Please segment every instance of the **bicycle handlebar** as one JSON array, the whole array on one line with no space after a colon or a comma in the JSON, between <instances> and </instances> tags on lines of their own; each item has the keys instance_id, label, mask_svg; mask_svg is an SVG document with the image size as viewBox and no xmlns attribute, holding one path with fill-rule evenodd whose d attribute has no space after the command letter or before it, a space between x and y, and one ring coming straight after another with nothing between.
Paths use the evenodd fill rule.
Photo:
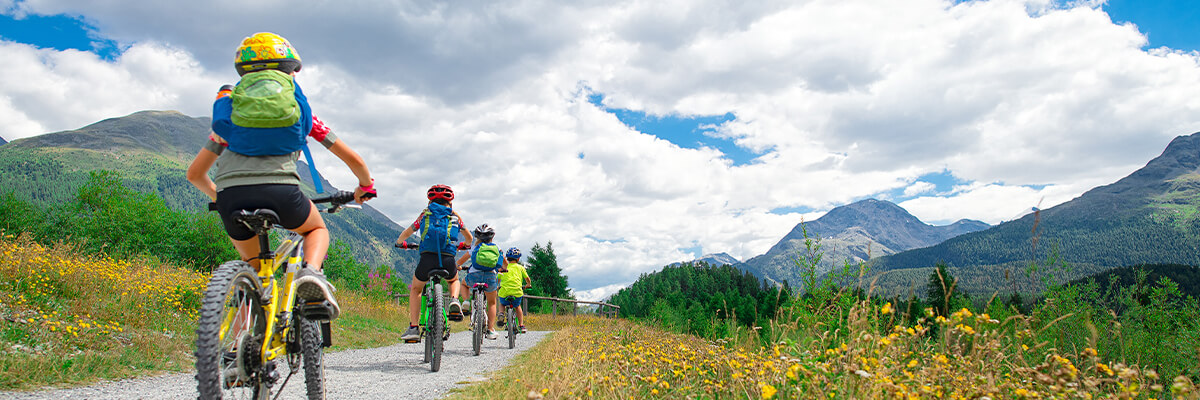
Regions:
<instances>
[{"instance_id":1,"label":"bicycle handlebar","mask_svg":"<svg viewBox=\"0 0 1200 400\"><path fill-rule=\"evenodd\" d=\"M402 249L418 249L420 245L414 244L409 244L408 242L394 243L394 247ZM470 249L470 246L466 242L461 242L457 245L456 249L461 251Z\"/></svg>"},{"instance_id":2,"label":"bicycle handlebar","mask_svg":"<svg viewBox=\"0 0 1200 400\"><path fill-rule=\"evenodd\" d=\"M315 204L329 203L333 205L323 212L333 213L345 206L355 201L353 191L338 191L338 192L311 198L309 199ZM218 211L217 206L215 202L209 202L208 207L209 211ZM376 194L367 192L363 196L364 200L376 197Z\"/></svg>"}]
</instances>

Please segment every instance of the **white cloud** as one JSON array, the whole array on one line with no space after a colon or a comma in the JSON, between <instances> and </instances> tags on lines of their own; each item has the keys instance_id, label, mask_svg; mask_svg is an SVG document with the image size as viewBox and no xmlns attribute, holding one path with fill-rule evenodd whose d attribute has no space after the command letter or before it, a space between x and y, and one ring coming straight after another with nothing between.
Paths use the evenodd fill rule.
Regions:
<instances>
[{"instance_id":1,"label":"white cloud","mask_svg":"<svg viewBox=\"0 0 1200 400\"><path fill-rule=\"evenodd\" d=\"M608 285L588 290L577 291L573 292L578 300L591 301L602 301L631 284L633 282L625 282L616 284Z\"/></svg>"},{"instance_id":2,"label":"white cloud","mask_svg":"<svg viewBox=\"0 0 1200 400\"><path fill-rule=\"evenodd\" d=\"M790 2L584 2L324 3L273 11L270 19L238 2L179 2L30 0L4 7L34 14L78 13L128 50L111 62L83 52L46 50L0 41L0 114L6 139L75 127L144 109L173 109L204 117L215 88L236 79L230 64L236 42L255 31L275 30L291 39L306 63L298 78L318 114L370 163L382 196L372 204L404 224L422 207L424 189L435 183L450 183L460 195L457 204L468 224L488 223L499 227L499 242L524 248L551 241L573 288L588 289L620 284L671 262L693 258L680 248L696 246L744 259L763 253L798 222L801 214L776 215L774 208L807 208L809 220L831 207L898 189L920 197L900 204L925 221L982 220L995 224L1042 200L1044 209L1124 176L1159 154L1173 136L1200 131L1200 54L1141 48L1146 39L1130 25L1115 25L1092 3L1070 8L1049 0L968 2L867 0ZM662 115L736 115L715 133L762 154L753 164L733 166L715 150L682 148L630 128L586 100L591 93L604 94L606 105ZM945 171L972 184L941 197L917 177ZM317 151L317 166L336 184L349 187L352 177L332 155Z\"/></svg>"},{"instance_id":3,"label":"white cloud","mask_svg":"<svg viewBox=\"0 0 1200 400\"><path fill-rule=\"evenodd\" d=\"M211 99L219 85L214 85L214 76L206 73L186 51L152 42L140 43L129 48L113 62L104 61L92 53L73 50L62 51L39 49L26 44L0 41L0 58L5 60L0 66L0 114L6 122L1 132L6 139L11 140L49 132L73 129L108 118L120 116L147 109L177 110L193 115L203 115L211 109L202 99Z\"/></svg>"},{"instance_id":4,"label":"white cloud","mask_svg":"<svg viewBox=\"0 0 1200 400\"><path fill-rule=\"evenodd\" d=\"M929 182L921 181L917 181L912 184L904 189L903 194L906 197L910 197L930 192L935 190L936 187L937 186Z\"/></svg>"}]
</instances>

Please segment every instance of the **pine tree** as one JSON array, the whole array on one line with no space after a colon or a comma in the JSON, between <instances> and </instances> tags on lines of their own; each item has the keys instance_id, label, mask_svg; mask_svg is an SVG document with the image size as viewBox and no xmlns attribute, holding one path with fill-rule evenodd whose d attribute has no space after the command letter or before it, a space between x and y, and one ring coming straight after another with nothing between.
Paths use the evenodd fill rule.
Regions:
<instances>
[{"instance_id":1,"label":"pine tree","mask_svg":"<svg viewBox=\"0 0 1200 400\"><path fill-rule=\"evenodd\" d=\"M568 281L557 264L556 258L550 241L544 248L536 243L530 251L528 273L532 282L532 288L528 291L529 295L562 298L574 298L567 289Z\"/></svg>"},{"instance_id":2,"label":"pine tree","mask_svg":"<svg viewBox=\"0 0 1200 400\"><path fill-rule=\"evenodd\" d=\"M957 289L957 281L949 273L945 264L939 261L934 272L930 274L927 290L927 300L934 310L937 315L947 316L950 308L955 302L955 293Z\"/></svg>"}]
</instances>

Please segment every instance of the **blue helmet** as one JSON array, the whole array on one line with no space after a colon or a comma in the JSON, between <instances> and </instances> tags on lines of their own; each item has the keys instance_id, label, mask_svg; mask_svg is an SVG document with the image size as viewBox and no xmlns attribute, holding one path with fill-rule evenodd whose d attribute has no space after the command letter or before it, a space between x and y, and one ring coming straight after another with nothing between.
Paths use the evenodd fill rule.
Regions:
<instances>
[{"instance_id":1,"label":"blue helmet","mask_svg":"<svg viewBox=\"0 0 1200 400\"><path fill-rule=\"evenodd\" d=\"M507 250L506 254L506 258L512 260L519 260L522 255L521 251L516 247L512 247Z\"/></svg>"}]
</instances>

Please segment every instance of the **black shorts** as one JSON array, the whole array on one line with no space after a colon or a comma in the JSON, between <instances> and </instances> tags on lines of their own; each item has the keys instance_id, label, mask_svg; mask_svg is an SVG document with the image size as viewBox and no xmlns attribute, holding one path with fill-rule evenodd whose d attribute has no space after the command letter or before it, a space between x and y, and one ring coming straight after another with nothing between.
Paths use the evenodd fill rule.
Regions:
<instances>
[{"instance_id":1,"label":"black shorts","mask_svg":"<svg viewBox=\"0 0 1200 400\"><path fill-rule=\"evenodd\" d=\"M431 252L422 252L420 256L417 266L414 272L415 279L425 282L430 281L430 272L439 268L439 254L441 259L441 264L440 269L448 271L446 282L455 279L457 272L457 267L453 255L443 254Z\"/></svg>"},{"instance_id":2,"label":"black shorts","mask_svg":"<svg viewBox=\"0 0 1200 400\"><path fill-rule=\"evenodd\" d=\"M243 224L235 222L231 216L234 211L241 209L253 210L258 209L269 209L275 211L280 218L279 224L287 229L294 229L302 226L309 216L311 212L312 203L301 191L298 185L280 184L261 184L229 187L222 190L217 193L216 205L226 231L231 238L239 241L251 239L255 236L255 232Z\"/></svg>"}]
</instances>

